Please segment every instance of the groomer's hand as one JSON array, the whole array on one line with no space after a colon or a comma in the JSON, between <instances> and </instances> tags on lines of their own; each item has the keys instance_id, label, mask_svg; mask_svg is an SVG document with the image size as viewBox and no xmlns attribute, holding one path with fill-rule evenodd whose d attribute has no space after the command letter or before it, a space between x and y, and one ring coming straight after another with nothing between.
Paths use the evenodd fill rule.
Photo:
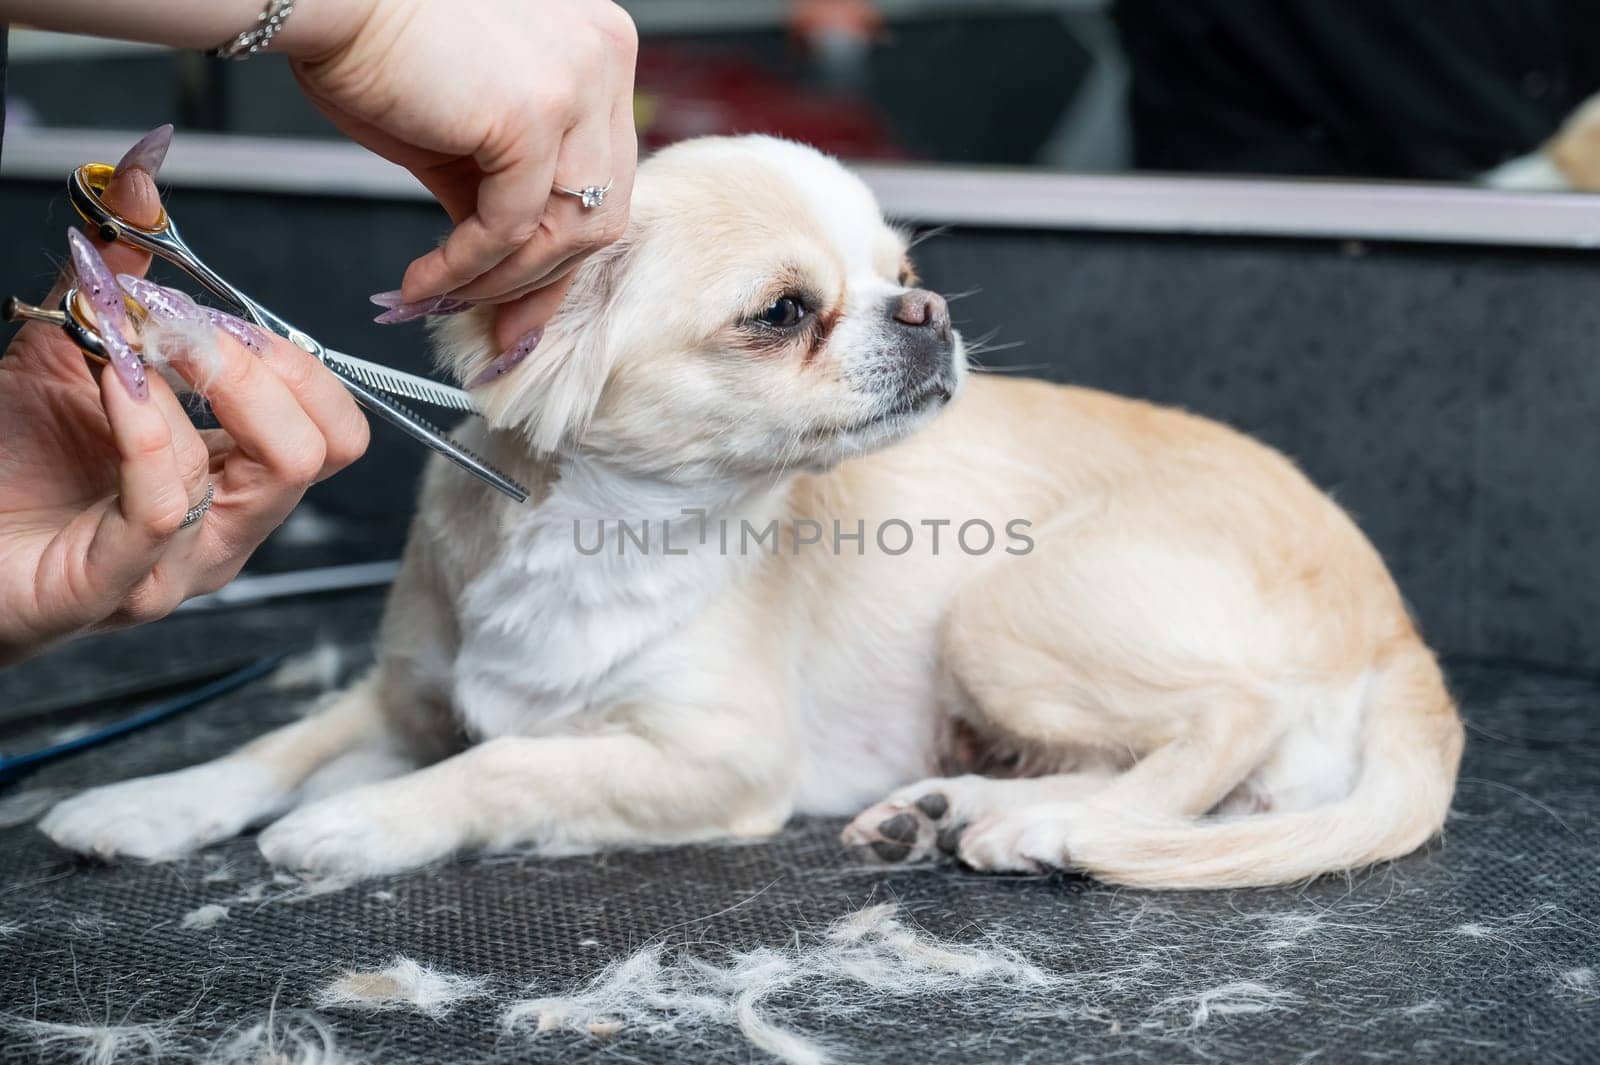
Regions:
<instances>
[{"instance_id":1,"label":"groomer's hand","mask_svg":"<svg viewBox=\"0 0 1600 1065\"><path fill-rule=\"evenodd\" d=\"M301 350L239 320L203 321L186 329L191 346L170 365L191 383L201 382L223 430L194 430L177 396L157 374L142 375L132 364L92 374L81 351L55 326L34 322L21 329L0 360L0 602L0 664L15 661L75 632L160 618L190 596L215 590L234 576L257 545L286 517L308 486L360 457L369 441L366 420L334 376ZM172 131L167 126L141 141L120 164L104 198L125 218L154 225L160 209L153 177ZM149 256L123 246L99 247L85 240L74 248L74 259L94 268L101 256L111 272L143 277ZM181 528L187 511L203 499L214 485L214 502L198 521ZM166 293L180 311L193 314L192 304Z\"/></svg>"},{"instance_id":2,"label":"groomer's hand","mask_svg":"<svg viewBox=\"0 0 1600 1065\"><path fill-rule=\"evenodd\" d=\"M637 157L632 100L637 37L629 15L609 0L321 0L293 13L281 42L306 93L348 136L408 169L438 198L456 225L442 246L413 261L405 275L400 296L409 304L441 296L506 304L497 317L496 340L509 349L554 315L580 259L622 235ZM588 209L571 196L551 192L557 183L573 189L612 184L603 206Z\"/></svg>"}]
</instances>

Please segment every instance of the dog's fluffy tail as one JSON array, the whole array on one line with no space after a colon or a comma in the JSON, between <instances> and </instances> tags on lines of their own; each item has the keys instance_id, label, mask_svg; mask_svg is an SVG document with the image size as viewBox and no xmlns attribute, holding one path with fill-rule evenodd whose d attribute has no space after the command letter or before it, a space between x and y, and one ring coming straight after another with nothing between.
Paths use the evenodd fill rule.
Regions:
<instances>
[{"instance_id":1,"label":"dog's fluffy tail","mask_svg":"<svg viewBox=\"0 0 1600 1065\"><path fill-rule=\"evenodd\" d=\"M1305 811L1260 814L1230 819L1155 822L1115 819L1096 826L1074 841L1071 864L1100 879L1142 888L1197 889L1270 885L1305 880L1324 873L1348 870L1407 854L1440 829L1451 800L1463 742L1463 730L1435 659L1416 641L1387 661L1365 708L1359 775L1349 795L1336 803Z\"/></svg>"}]
</instances>

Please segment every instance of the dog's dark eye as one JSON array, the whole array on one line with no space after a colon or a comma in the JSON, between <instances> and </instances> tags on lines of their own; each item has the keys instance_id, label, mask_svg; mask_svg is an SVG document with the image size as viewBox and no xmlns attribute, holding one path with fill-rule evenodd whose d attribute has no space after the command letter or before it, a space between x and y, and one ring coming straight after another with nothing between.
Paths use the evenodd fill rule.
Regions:
<instances>
[{"instance_id":1,"label":"dog's dark eye","mask_svg":"<svg viewBox=\"0 0 1600 1065\"><path fill-rule=\"evenodd\" d=\"M770 328L781 329L789 329L801 324L808 312L804 303L797 297L785 295L775 300L756 316L756 320L761 324Z\"/></svg>"}]
</instances>

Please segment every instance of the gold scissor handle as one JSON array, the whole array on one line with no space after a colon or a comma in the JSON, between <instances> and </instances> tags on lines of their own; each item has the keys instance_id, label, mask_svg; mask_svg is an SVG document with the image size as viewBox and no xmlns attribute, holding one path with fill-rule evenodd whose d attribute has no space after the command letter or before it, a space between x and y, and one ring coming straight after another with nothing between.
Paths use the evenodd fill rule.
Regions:
<instances>
[{"instance_id":1,"label":"gold scissor handle","mask_svg":"<svg viewBox=\"0 0 1600 1065\"><path fill-rule=\"evenodd\" d=\"M103 241L128 243L154 252L156 243L168 233L172 223L164 206L160 206L160 217L153 227L142 226L119 215L104 203L103 195L115 173L115 166L103 163L90 163L79 166L69 177L69 197L74 208L83 219L98 230L98 235Z\"/></svg>"},{"instance_id":2,"label":"gold scissor handle","mask_svg":"<svg viewBox=\"0 0 1600 1065\"><path fill-rule=\"evenodd\" d=\"M15 296L6 297L0 304L0 318L11 323L29 321L43 322L61 328L87 358L100 365L106 365L109 361L103 340L93 322L93 315L77 288L73 287L64 292L60 309L52 309L30 304ZM142 321L146 312L137 302L124 294L123 302L135 324ZM137 333L127 338L129 346L142 358L142 339Z\"/></svg>"},{"instance_id":3,"label":"gold scissor handle","mask_svg":"<svg viewBox=\"0 0 1600 1065\"><path fill-rule=\"evenodd\" d=\"M73 208L103 241L120 243L146 251L169 262L183 270L215 295L238 308L259 325L281 335L286 335L270 313L207 266L185 243L163 205L156 226L142 226L125 218L106 205L102 196L115 172L114 166L102 163L90 163L77 167L68 178L69 200Z\"/></svg>"},{"instance_id":4,"label":"gold scissor handle","mask_svg":"<svg viewBox=\"0 0 1600 1065\"><path fill-rule=\"evenodd\" d=\"M521 503L527 498L526 490L392 398L393 389L378 390L366 382L374 372L389 373L386 369L341 355L331 362L329 351L320 342L244 294L211 269L185 244L164 207L155 226L143 226L126 219L105 204L103 195L116 171L109 164L91 163L75 168L68 180L69 202L102 240L140 248L177 266L220 298L234 305L255 323L305 350L336 373L349 391L374 414ZM69 293L69 306L61 312L51 312L12 300L5 309L22 317L38 317L64 327L90 356L104 359L104 347L97 333L86 327L74 297ZM440 389L436 383L422 380L424 389Z\"/></svg>"}]
</instances>

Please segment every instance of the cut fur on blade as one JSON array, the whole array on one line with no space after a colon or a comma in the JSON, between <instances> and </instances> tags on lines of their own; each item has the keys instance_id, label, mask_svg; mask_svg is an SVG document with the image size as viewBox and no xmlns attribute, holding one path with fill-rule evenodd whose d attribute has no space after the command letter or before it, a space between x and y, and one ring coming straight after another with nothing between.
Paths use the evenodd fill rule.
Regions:
<instances>
[{"instance_id":1,"label":"cut fur on blade","mask_svg":"<svg viewBox=\"0 0 1600 1065\"><path fill-rule=\"evenodd\" d=\"M433 1018L442 1017L460 1002L486 994L484 981L434 970L404 956L396 956L385 968L374 971L346 971L316 995L317 1006L324 1008L347 1008L367 1011L414 1010Z\"/></svg>"},{"instance_id":2,"label":"cut fur on blade","mask_svg":"<svg viewBox=\"0 0 1600 1065\"><path fill-rule=\"evenodd\" d=\"M221 357L217 350L215 329L209 322L158 319L150 316L141 328L142 356L147 366L158 372L179 395L192 394L204 395L221 369ZM199 374L192 386L170 366L176 359L183 359L192 365Z\"/></svg>"},{"instance_id":3,"label":"cut fur on blade","mask_svg":"<svg viewBox=\"0 0 1600 1065\"><path fill-rule=\"evenodd\" d=\"M782 949L763 948L733 953L724 965L682 955L670 957L663 945L652 946L613 963L582 989L570 995L534 998L511 1005L501 1019L511 1030L532 1022L540 1032L563 1030L606 1036L629 1030L663 1033L701 1025L736 1026L750 1043L790 1065L820 1065L833 1059L820 1043L780 1024L769 1004L773 998L802 988L811 1003L825 1000L830 986L848 988L837 993L848 1013L868 1009L872 999L987 989L1040 992L1060 986L1061 978L1045 972L1009 948L947 943L900 923L895 905L882 903L835 921L821 938Z\"/></svg>"}]
</instances>

